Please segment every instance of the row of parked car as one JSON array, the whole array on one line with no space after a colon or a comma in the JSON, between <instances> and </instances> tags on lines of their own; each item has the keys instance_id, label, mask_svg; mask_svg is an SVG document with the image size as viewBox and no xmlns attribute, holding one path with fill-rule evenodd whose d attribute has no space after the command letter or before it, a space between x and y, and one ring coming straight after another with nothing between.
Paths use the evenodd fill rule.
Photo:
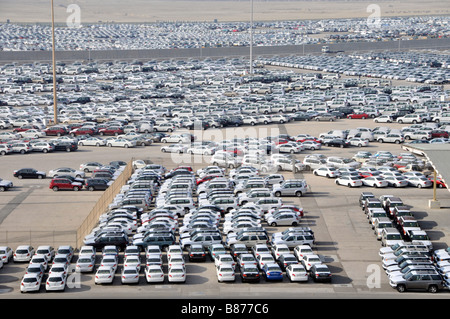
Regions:
<instances>
[{"instance_id":1,"label":"row of parked car","mask_svg":"<svg viewBox=\"0 0 450 319\"><path fill-rule=\"evenodd\" d=\"M410 207L399 198L393 195L383 195L376 197L372 192L362 192L359 200L360 206L366 215L377 238L383 246L379 252L382 262L382 266L388 276L389 284L400 292L422 290L434 293L449 287L447 274L449 269L450 256L448 249L434 249L433 244L428 235L421 227Z\"/></svg>"},{"instance_id":2,"label":"row of parked car","mask_svg":"<svg viewBox=\"0 0 450 319\"><path fill-rule=\"evenodd\" d=\"M75 169L68 167L60 167L49 171L48 173L34 168L21 168L13 171L13 176L21 180L24 179L43 179L50 178L51 180L49 186L53 191L66 190L78 191L84 189L91 191L100 190L106 190L120 174L127 163L123 161L111 161L108 165L104 165L98 162L87 162L80 164L80 169ZM14 186L11 181L2 180L0 185L5 184L5 190Z\"/></svg>"},{"instance_id":3,"label":"row of parked car","mask_svg":"<svg viewBox=\"0 0 450 319\"><path fill-rule=\"evenodd\" d=\"M148 24L134 23L127 24L115 23L101 23L91 24L87 26L81 25L75 28L61 29L56 33L56 50L113 50L169 49L235 46L249 46L248 31L250 24L246 21L230 22L224 21L206 22L165 22L157 21ZM290 45L298 45L308 43L319 43L361 41L391 41L396 40L403 35L408 39L427 36L434 38L447 36L446 20L438 16L433 17L399 17L393 18L385 17L383 28L374 27L377 32L369 30L366 19L331 19L303 20L301 26L296 20L286 21L262 21L254 22L254 27L259 30L254 35L254 43L265 46ZM28 51L51 50L50 26L35 24L26 25L11 23L6 23L1 26L1 50L8 51ZM63 72L70 74L77 72L76 68L63 68ZM42 67L51 67L47 63ZM23 37L16 37L19 33Z\"/></svg>"},{"instance_id":4,"label":"row of parked car","mask_svg":"<svg viewBox=\"0 0 450 319\"><path fill-rule=\"evenodd\" d=\"M402 153L399 155L394 155L390 152L386 151L380 151L375 154L368 152L359 152L352 158L347 158L335 156L331 156L327 157L322 154L315 154L307 155L303 161L306 165L311 162L310 167L313 167L313 175L335 179L335 184L351 187L360 187L364 186L377 188L392 187L407 187L426 188L433 187L434 180L431 176L432 172L431 166L426 162L417 158L414 154L408 153ZM437 176L437 187L441 188L446 187L441 178ZM378 164L373 164L372 159Z\"/></svg>"}]
</instances>

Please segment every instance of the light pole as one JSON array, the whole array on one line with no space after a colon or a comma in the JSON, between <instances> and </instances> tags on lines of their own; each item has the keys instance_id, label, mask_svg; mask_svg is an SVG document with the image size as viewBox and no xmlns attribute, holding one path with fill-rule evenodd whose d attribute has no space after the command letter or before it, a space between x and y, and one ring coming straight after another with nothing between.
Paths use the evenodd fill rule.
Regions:
<instances>
[{"instance_id":1,"label":"light pole","mask_svg":"<svg viewBox=\"0 0 450 319\"><path fill-rule=\"evenodd\" d=\"M53 0L51 0L51 4L52 34L52 53L53 73L53 104L54 120L54 124L58 124L57 109L57 103L56 82L56 72L55 51L55 43L54 22L54 9Z\"/></svg>"},{"instance_id":2,"label":"light pole","mask_svg":"<svg viewBox=\"0 0 450 319\"><path fill-rule=\"evenodd\" d=\"M253 72L253 0L251 0L251 10L250 29L250 73L252 76Z\"/></svg>"}]
</instances>

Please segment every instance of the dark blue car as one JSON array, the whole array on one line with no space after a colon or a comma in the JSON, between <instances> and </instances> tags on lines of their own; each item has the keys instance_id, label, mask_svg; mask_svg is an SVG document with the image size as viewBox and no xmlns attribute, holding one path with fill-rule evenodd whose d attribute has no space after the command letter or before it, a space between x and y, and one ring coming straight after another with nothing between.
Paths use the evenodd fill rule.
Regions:
<instances>
[{"instance_id":1,"label":"dark blue car","mask_svg":"<svg viewBox=\"0 0 450 319\"><path fill-rule=\"evenodd\" d=\"M270 264L265 264L262 269L263 276L266 278L266 281L282 281L283 279L283 274L281 269L278 264L274 263L268 263Z\"/></svg>"}]
</instances>

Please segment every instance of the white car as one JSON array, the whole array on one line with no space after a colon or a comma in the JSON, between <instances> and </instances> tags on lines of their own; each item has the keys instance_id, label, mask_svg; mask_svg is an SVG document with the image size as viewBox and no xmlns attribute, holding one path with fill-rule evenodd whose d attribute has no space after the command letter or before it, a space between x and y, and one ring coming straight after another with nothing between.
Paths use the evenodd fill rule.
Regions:
<instances>
[{"instance_id":1,"label":"white car","mask_svg":"<svg viewBox=\"0 0 450 319\"><path fill-rule=\"evenodd\" d=\"M119 147L130 148L135 146L135 142L134 144L132 141L122 138L117 138L113 139L109 139L106 144L106 146L111 147Z\"/></svg>"},{"instance_id":2,"label":"white car","mask_svg":"<svg viewBox=\"0 0 450 319\"><path fill-rule=\"evenodd\" d=\"M233 266L224 264L226 265L222 265L216 268L216 273L218 282L222 282L229 281L234 282L236 279L234 267Z\"/></svg>"},{"instance_id":3,"label":"white car","mask_svg":"<svg viewBox=\"0 0 450 319\"><path fill-rule=\"evenodd\" d=\"M81 146L94 146L98 147L102 146L106 146L107 141L104 139L96 137L88 137L88 138L78 141L78 145Z\"/></svg>"},{"instance_id":4,"label":"white car","mask_svg":"<svg viewBox=\"0 0 450 319\"><path fill-rule=\"evenodd\" d=\"M392 116L388 115L381 115L378 117L374 118L374 120L372 120L376 123L391 123L395 120L393 120Z\"/></svg>"},{"instance_id":5,"label":"white car","mask_svg":"<svg viewBox=\"0 0 450 319\"><path fill-rule=\"evenodd\" d=\"M30 292L37 292L41 289L40 288L42 280L42 275L35 273L31 273L29 274L25 274L22 279L21 283L20 288L21 293Z\"/></svg>"},{"instance_id":6,"label":"white car","mask_svg":"<svg viewBox=\"0 0 450 319\"><path fill-rule=\"evenodd\" d=\"M54 265L53 263L48 273L48 275L55 274L59 274L63 276L67 277L69 265L62 263L55 263Z\"/></svg>"},{"instance_id":7,"label":"white car","mask_svg":"<svg viewBox=\"0 0 450 319\"><path fill-rule=\"evenodd\" d=\"M322 145L323 144L310 140L308 140L300 143L303 145L304 149L309 150L320 150Z\"/></svg>"},{"instance_id":8,"label":"white car","mask_svg":"<svg viewBox=\"0 0 450 319\"><path fill-rule=\"evenodd\" d=\"M115 273L118 267L118 257L113 255L107 255L103 257L100 263L100 267L107 266L112 267Z\"/></svg>"},{"instance_id":9,"label":"white car","mask_svg":"<svg viewBox=\"0 0 450 319\"><path fill-rule=\"evenodd\" d=\"M302 148L297 145L288 143L284 143L286 144L281 144L277 146L277 149L279 153L284 153L297 154L301 152L302 150Z\"/></svg>"},{"instance_id":10,"label":"white car","mask_svg":"<svg viewBox=\"0 0 450 319\"><path fill-rule=\"evenodd\" d=\"M135 267L139 272L141 268L141 264L140 257L138 256L129 255L131 256L126 256L123 264L125 268L126 267Z\"/></svg>"},{"instance_id":11,"label":"white car","mask_svg":"<svg viewBox=\"0 0 450 319\"><path fill-rule=\"evenodd\" d=\"M114 267L105 265L106 266L99 266L97 270L95 276L95 284L112 284L115 274L115 269Z\"/></svg>"},{"instance_id":12,"label":"white car","mask_svg":"<svg viewBox=\"0 0 450 319\"><path fill-rule=\"evenodd\" d=\"M168 282L172 283L184 283L186 282L186 278L187 276L185 267L181 265L174 265L168 269Z\"/></svg>"},{"instance_id":13,"label":"white car","mask_svg":"<svg viewBox=\"0 0 450 319\"><path fill-rule=\"evenodd\" d=\"M217 255L214 261L215 263L216 268L219 267L226 265L228 265L234 268L235 268L236 264L235 260L233 258L230 254L219 254L221 255Z\"/></svg>"},{"instance_id":14,"label":"white car","mask_svg":"<svg viewBox=\"0 0 450 319\"><path fill-rule=\"evenodd\" d=\"M184 254L170 254L169 256L168 254L168 259L167 263L169 268L176 266L180 266L185 267L185 261L183 255Z\"/></svg>"},{"instance_id":15,"label":"white car","mask_svg":"<svg viewBox=\"0 0 450 319\"><path fill-rule=\"evenodd\" d=\"M66 286L66 276L60 273L55 273L53 274L49 274L48 278L47 278L45 287L46 291L64 291Z\"/></svg>"},{"instance_id":16,"label":"white car","mask_svg":"<svg viewBox=\"0 0 450 319\"><path fill-rule=\"evenodd\" d=\"M139 282L139 269L134 266L124 266L121 273L121 283L124 284L138 284Z\"/></svg>"},{"instance_id":17,"label":"white car","mask_svg":"<svg viewBox=\"0 0 450 319\"><path fill-rule=\"evenodd\" d=\"M297 213L288 211L287 210L283 210L278 213L275 214L267 219L267 224L273 227L282 226L297 226L300 222L300 218Z\"/></svg>"},{"instance_id":18,"label":"white car","mask_svg":"<svg viewBox=\"0 0 450 319\"><path fill-rule=\"evenodd\" d=\"M94 272L95 268L95 256L88 254L84 255L79 255L77 261L75 271L76 269L76 272L84 273L88 272L89 273Z\"/></svg>"},{"instance_id":19,"label":"white car","mask_svg":"<svg viewBox=\"0 0 450 319\"><path fill-rule=\"evenodd\" d=\"M337 168L324 166L316 169L313 172L313 174L317 176L321 176L331 178L336 178L340 176L342 174L336 169Z\"/></svg>"},{"instance_id":20,"label":"white car","mask_svg":"<svg viewBox=\"0 0 450 319\"><path fill-rule=\"evenodd\" d=\"M10 263L9 262L13 257L13 251L10 247L6 246L0 246L0 261L1 259L4 264Z\"/></svg>"},{"instance_id":21,"label":"white car","mask_svg":"<svg viewBox=\"0 0 450 319\"><path fill-rule=\"evenodd\" d=\"M205 155L213 155L215 152L215 148L212 148L205 145L201 145L201 146L192 147L187 149L186 151L188 154Z\"/></svg>"},{"instance_id":22,"label":"white car","mask_svg":"<svg viewBox=\"0 0 450 319\"><path fill-rule=\"evenodd\" d=\"M386 187L389 185L388 183L383 177L379 176L368 176L370 177L362 178L361 180L364 186L374 187L378 188L382 187Z\"/></svg>"},{"instance_id":23,"label":"white car","mask_svg":"<svg viewBox=\"0 0 450 319\"><path fill-rule=\"evenodd\" d=\"M356 138L356 137L348 140L351 146L364 147L370 146L369 145L369 141L365 139L361 138Z\"/></svg>"},{"instance_id":24,"label":"white car","mask_svg":"<svg viewBox=\"0 0 450 319\"><path fill-rule=\"evenodd\" d=\"M40 255L37 254L33 255L29 263L30 265L33 264L41 264L44 268L46 270L48 269L49 263L45 255Z\"/></svg>"},{"instance_id":25,"label":"white car","mask_svg":"<svg viewBox=\"0 0 450 319\"><path fill-rule=\"evenodd\" d=\"M14 252L13 257L13 261L16 262L29 262L34 254L35 254L35 251L33 247L28 245L19 245Z\"/></svg>"},{"instance_id":26,"label":"white car","mask_svg":"<svg viewBox=\"0 0 450 319\"><path fill-rule=\"evenodd\" d=\"M300 262L304 259L306 255L310 255L314 254L313 250L312 249L309 245L299 245L295 247L294 246L293 252L294 250L294 254L296 257Z\"/></svg>"},{"instance_id":27,"label":"white car","mask_svg":"<svg viewBox=\"0 0 450 319\"><path fill-rule=\"evenodd\" d=\"M180 143L178 144L185 143L190 143L191 141L191 137L177 134L172 134L172 135L161 138L161 142L164 143Z\"/></svg>"},{"instance_id":28,"label":"white car","mask_svg":"<svg viewBox=\"0 0 450 319\"><path fill-rule=\"evenodd\" d=\"M309 254L311 255L306 255L301 262L307 271L309 271L314 264L321 264L322 262L320 258L317 254Z\"/></svg>"},{"instance_id":29,"label":"white car","mask_svg":"<svg viewBox=\"0 0 450 319\"><path fill-rule=\"evenodd\" d=\"M183 145L179 144L174 144L170 145L161 147L161 152L166 153L186 153L187 149L187 147Z\"/></svg>"},{"instance_id":30,"label":"white car","mask_svg":"<svg viewBox=\"0 0 450 319\"><path fill-rule=\"evenodd\" d=\"M145 276L147 283L163 283L165 280L165 276L161 265L147 265L145 269Z\"/></svg>"},{"instance_id":31,"label":"white car","mask_svg":"<svg viewBox=\"0 0 450 319\"><path fill-rule=\"evenodd\" d=\"M338 185L342 185L350 187L359 187L363 185L363 184L360 178L353 176L339 176L335 181L336 184Z\"/></svg>"},{"instance_id":32,"label":"white car","mask_svg":"<svg viewBox=\"0 0 450 319\"><path fill-rule=\"evenodd\" d=\"M48 176L52 178L60 176L71 176L77 178L83 178L85 177L85 173L82 171L73 169L71 168L64 167L55 169L49 171Z\"/></svg>"},{"instance_id":33,"label":"white car","mask_svg":"<svg viewBox=\"0 0 450 319\"><path fill-rule=\"evenodd\" d=\"M286 267L286 275L291 282L299 281L300 282L307 282L308 280L308 274L304 266L300 264L290 264L290 265Z\"/></svg>"},{"instance_id":34,"label":"white car","mask_svg":"<svg viewBox=\"0 0 450 319\"><path fill-rule=\"evenodd\" d=\"M46 136L47 135L43 132L35 129L28 129L30 130L23 131L19 133L17 134L19 134L21 138L41 138Z\"/></svg>"}]
</instances>

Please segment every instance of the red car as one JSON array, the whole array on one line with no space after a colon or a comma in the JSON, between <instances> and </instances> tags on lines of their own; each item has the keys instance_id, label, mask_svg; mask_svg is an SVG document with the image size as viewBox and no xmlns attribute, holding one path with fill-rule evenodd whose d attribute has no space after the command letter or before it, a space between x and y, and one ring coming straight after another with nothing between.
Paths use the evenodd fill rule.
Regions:
<instances>
[{"instance_id":1,"label":"red car","mask_svg":"<svg viewBox=\"0 0 450 319\"><path fill-rule=\"evenodd\" d=\"M313 141L317 143L321 143L322 142L318 139L314 137L308 137L310 138L305 138L299 139L295 142L302 142L300 143L307 141Z\"/></svg>"},{"instance_id":2,"label":"red car","mask_svg":"<svg viewBox=\"0 0 450 319\"><path fill-rule=\"evenodd\" d=\"M347 116L348 119L367 119L371 117L368 114L364 113L352 113Z\"/></svg>"},{"instance_id":3,"label":"red car","mask_svg":"<svg viewBox=\"0 0 450 319\"><path fill-rule=\"evenodd\" d=\"M200 179L197 179L196 184L197 182L197 185L203 184L202 183L213 179L219 177L218 175L208 175Z\"/></svg>"},{"instance_id":4,"label":"red car","mask_svg":"<svg viewBox=\"0 0 450 319\"><path fill-rule=\"evenodd\" d=\"M437 177L436 182L436 186L439 188L445 188L446 186L443 180L439 177ZM434 183L434 178L431 177L428 179Z\"/></svg>"},{"instance_id":5,"label":"red car","mask_svg":"<svg viewBox=\"0 0 450 319\"><path fill-rule=\"evenodd\" d=\"M431 133L431 137L434 138L449 138L449 135L447 131L443 130L432 130Z\"/></svg>"},{"instance_id":6,"label":"red car","mask_svg":"<svg viewBox=\"0 0 450 319\"><path fill-rule=\"evenodd\" d=\"M277 145L285 144L289 142L289 140L283 138L280 138L273 140L275 143Z\"/></svg>"},{"instance_id":7,"label":"red car","mask_svg":"<svg viewBox=\"0 0 450 319\"><path fill-rule=\"evenodd\" d=\"M58 136L65 135L67 132L65 128L61 127L58 127L54 126L56 127L51 127L43 130L44 133L48 136Z\"/></svg>"},{"instance_id":8,"label":"red car","mask_svg":"<svg viewBox=\"0 0 450 319\"><path fill-rule=\"evenodd\" d=\"M99 129L99 134L102 135L116 135L116 136L120 134L124 134L124 132L122 128L118 126L112 126L110 127Z\"/></svg>"},{"instance_id":9,"label":"red car","mask_svg":"<svg viewBox=\"0 0 450 319\"><path fill-rule=\"evenodd\" d=\"M80 135L94 135L95 133L95 131L91 128L87 128L79 127L81 128L76 128L70 131L69 134L74 137Z\"/></svg>"},{"instance_id":10,"label":"red car","mask_svg":"<svg viewBox=\"0 0 450 319\"><path fill-rule=\"evenodd\" d=\"M13 132L22 132L26 131L30 129L34 129L39 130L40 128L36 125L24 125L20 127L14 129Z\"/></svg>"},{"instance_id":11,"label":"red car","mask_svg":"<svg viewBox=\"0 0 450 319\"><path fill-rule=\"evenodd\" d=\"M71 181L70 179L64 178L55 178L51 180L49 188L53 190L54 191L65 190L69 190L78 191L82 189L82 183L78 182Z\"/></svg>"}]
</instances>

